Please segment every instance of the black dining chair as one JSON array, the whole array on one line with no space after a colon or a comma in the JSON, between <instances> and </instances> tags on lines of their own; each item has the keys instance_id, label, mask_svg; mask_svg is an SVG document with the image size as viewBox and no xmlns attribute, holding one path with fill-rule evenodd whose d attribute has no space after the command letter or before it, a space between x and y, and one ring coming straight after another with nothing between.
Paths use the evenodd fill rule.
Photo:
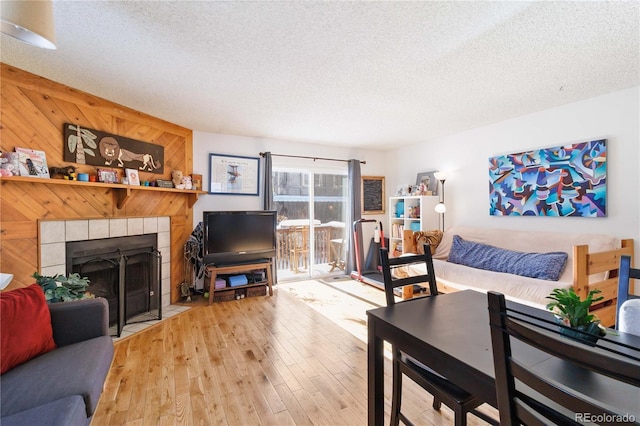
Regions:
<instances>
[{"instance_id":1,"label":"black dining chair","mask_svg":"<svg viewBox=\"0 0 640 426\"><path fill-rule=\"evenodd\" d=\"M466 426L466 414L470 412L491 424L498 424L496 420L485 414L474 409L483 404L482 399L470 394L449 381L420 362L393 348L393 381L391 419L391 425L398 425L401 419L403 423L411 425L411 421L401 412L402 390L402 378L403 374L410 378L433 396L433 408L439 412L442 402L453 410L455 415L455 426ZM387 248L380 248L381 262L387 306L395 305L394 289L410 285L428 284L430 298L438 294L432 257L429 245L424 245L424 254L399 256L391 259ZM407 268L412 265L426 266L426 273L416 274L409 272Z\"/></svg>"},{"instance_id":2,"label":"black dining chair","mask_svg":"<svg viewBox=\"0 0 640 426\"><path fill-rule=\"evenodd\" d=\"M631 268L631 256L627 255L621 255L618 276L618 290L617 297L616 320L616 328L619 328L620 322L620 315L622 304L626 301L632 299L640 299L640 297L630 293L630 279L640 279L640 269Z\"/></svg>"},{"instance_id":3,"label":"black dining chair","mask_svg":"<svg viewBox=\"0 0 640 426\"><path fill-rule=\"evenodd\" d=\"M507 308L503 294L489 291L488 300L497 399L501 425L547 425L551 424L566 425L577 425L595 419L621 419L630 414L618 412L605 403L599 403L594 397L583 394L577 386L570 388L546 372L557 372L557 368L544 369L541 365L534 370L520 357L514 356L511 347L518 345L518 354L525 354L529 346L550 355L548 360L560 359L562 363L563 377L570 377L577 382L583 373L585 380L581 382L587 388L607 386L606 384L597 385L602 376L628 384L631 392L636 392L640 382L640 355L637 348L624 348L624 344L609 340L606 345L591 346L560 335L557 324L550 319L546 320L532 314Z\"/></svg>"}]
</instances>

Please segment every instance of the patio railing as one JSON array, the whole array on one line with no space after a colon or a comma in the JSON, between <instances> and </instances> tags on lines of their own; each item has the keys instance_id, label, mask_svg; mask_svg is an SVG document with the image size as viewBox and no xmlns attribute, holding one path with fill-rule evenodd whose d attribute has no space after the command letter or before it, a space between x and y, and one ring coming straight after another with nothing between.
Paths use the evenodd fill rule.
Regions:
<instances>
[{"instance_id":1,"label":"patio railing","mask_svg":"<svg viewBox=\"0 0 640 426\"><path fill-rule=\"evenodd\" d=\"M277 231L277 251L276 264L278 270L287 269L297 272L308 268L310 249L309 226L292 226L290 227L279 227ZM314 258L310 261L314 264L326 264L336 261L336 256L340 256L338 260L342 259L343 244L339 244L345 237L345 228L328 224L314 225Z\"/></svg>"}]
</instances>

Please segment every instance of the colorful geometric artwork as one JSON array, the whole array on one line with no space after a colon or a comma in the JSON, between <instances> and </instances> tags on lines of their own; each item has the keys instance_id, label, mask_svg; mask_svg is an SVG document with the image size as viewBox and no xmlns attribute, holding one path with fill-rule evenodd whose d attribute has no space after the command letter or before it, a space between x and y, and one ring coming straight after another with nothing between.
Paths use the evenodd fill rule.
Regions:
<instances>
[{"instance_id":1,"label":"colorful geometric artwork","mask_svg":"<svg viewBox=\"0 0 640 426\"><path fill-rule=\"evenodd\" d=\"M489 158L490 194L490 214L496 216L559 216L606 217L606 139L492 157Z\"/></svg>"}]
</instances>

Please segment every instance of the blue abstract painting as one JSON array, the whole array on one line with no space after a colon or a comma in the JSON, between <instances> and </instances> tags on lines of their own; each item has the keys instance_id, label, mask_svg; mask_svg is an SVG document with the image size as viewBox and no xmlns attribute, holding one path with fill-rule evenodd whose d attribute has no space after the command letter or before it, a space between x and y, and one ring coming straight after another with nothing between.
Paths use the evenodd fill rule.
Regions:
<instances>
[{"instance_id":1,"label":"blue abstract painting","mask_svg":"<svg viewBox=\"0 0 640 426\"><path fill-rule=\"evenodd\" d=\"M606 140L593 141L491 157L489 159L490 195L490 214L496 216L559 216L606 217Z\"/></svg>"}]
</instances>

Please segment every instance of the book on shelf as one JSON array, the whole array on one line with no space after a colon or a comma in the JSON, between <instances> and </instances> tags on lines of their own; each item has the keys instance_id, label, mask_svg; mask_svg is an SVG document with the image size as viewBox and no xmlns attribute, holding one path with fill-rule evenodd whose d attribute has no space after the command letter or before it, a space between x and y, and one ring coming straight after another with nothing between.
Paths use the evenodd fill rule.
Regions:
<instances>
[{"instance_id":1,"label":"book on shelf","mask_svg":"<svg viewBox=\"0 0 640 426\"><path fill-rule=\"evenodd\" d=\"M44 178L50 178L49 172L46 159L46 155L44 151L16 147L15 151L18 155L19 176L26 176Z\"/></svg>"},{"instance_id":2,"label":"book on shelf","mask_svg":"<svg viewBox=\"0 0 640 426\"><path fill-rule=\"evenodd\" d=\"M391 237L394 238L402 238L403 235L404 225L402 224L393 223L391 227Z\"/></svg>"},{"instance_id":3,"label":"book on shelf","mask_svg":"<svg viewBox=\"0 0 640 426\"><path fill-rule=\"evenodd\" d=\"M401 255L403 250L402 246L402 242L393 242L391 245L390 255L393 257L397 257Z\"/></svg>"}]
</instances>

